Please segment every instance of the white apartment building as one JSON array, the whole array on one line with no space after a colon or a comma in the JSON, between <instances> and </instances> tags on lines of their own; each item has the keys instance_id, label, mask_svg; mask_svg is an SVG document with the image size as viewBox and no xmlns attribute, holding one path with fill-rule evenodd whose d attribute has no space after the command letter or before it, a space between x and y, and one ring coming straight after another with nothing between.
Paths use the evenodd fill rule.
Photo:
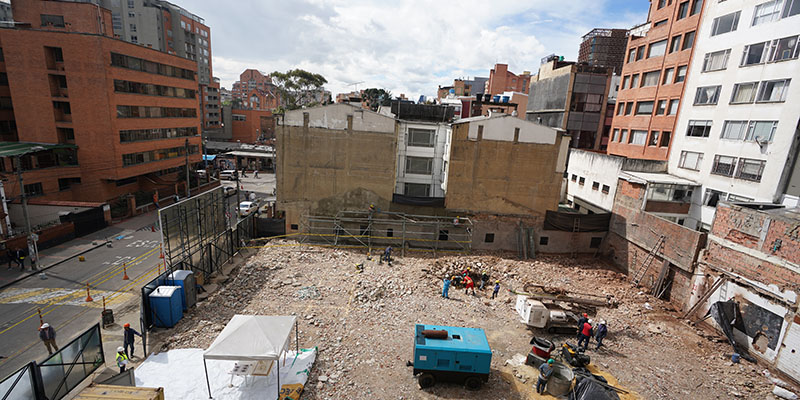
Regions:
<instances>
[{"instance_id":1,"label":"white apartment building","mask_svg":"<svg viewBox=\"0 0 800 400\"><path fill-rule=\"evenodd\" d=\"M687 226L708 230L713 220L717 202L723 200L796 204L799 192L795 182L800 174L795 173L798 142L798 122L800 118L800 46L798 42L800 31L800 0L707 0L690 67L669 158L668 170L671 174L699 183L702 187L694 192Z\"/></svg>"},{"instance_id":2,"label":"white apartment building","mask_svg":"<svg viewBox=\"0 0 800 400\"><path fill-rule=\"evenodd\" d=\"M439 123L431 122L398 120L399 128L397 154L397 172L395 193L411 197L428 197L445 198L446 160L449 156L449 152L451 129L449 123Z\"/></svg>"}]
</instances>

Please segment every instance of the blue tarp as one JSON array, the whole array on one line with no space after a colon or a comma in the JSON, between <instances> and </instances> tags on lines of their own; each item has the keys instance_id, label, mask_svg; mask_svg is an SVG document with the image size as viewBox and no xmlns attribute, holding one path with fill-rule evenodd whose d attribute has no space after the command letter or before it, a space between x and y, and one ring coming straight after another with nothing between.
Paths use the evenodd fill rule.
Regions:
<instances>
[{"instance_id":1,"label":"blue tarp","mask_svg":"<svg viewBox=\"0 0 800 400\"><path fill-rule=\"evenodd\" d=\"M213 161L216 157L216 155L203 155L203 160L206 161Z\"/></svg>"}]
</instances>

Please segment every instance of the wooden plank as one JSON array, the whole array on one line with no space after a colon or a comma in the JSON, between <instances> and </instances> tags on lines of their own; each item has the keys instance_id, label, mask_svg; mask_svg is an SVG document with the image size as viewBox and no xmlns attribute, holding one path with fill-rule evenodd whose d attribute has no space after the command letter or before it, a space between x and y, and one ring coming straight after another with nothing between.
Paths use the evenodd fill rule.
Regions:
<instances>
[{"instance_id":1,"label":"wooden plank","mask_svg":"<svg viewBox=\"0 0 800 400\"><path fill-rule=\"evenodd\" d=\"M158 388L132 387L125 386L106 385L99 384L87 387L73 399L82 400L108 399L123 400L164 400L164 388Z\"/></svg>"}]
</instances>

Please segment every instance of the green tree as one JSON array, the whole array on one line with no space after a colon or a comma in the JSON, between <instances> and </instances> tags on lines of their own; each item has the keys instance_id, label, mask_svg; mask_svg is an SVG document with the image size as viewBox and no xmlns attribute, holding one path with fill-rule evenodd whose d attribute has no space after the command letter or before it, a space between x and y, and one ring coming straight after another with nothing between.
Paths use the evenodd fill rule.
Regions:
<instances>
[{"instance_id":1,"label":"green tree","mask_svg":"<svg viewBox=\"0 0 800 400\"><path fill-rule=\"evenodd\" d=\"M371 88L363 90L363 99L372 111L377 111L379 106L387 106L391 105L392 97L391 92L384 89L374 88Z\"/></svg>"},{"instance_id":2,"label":"green tree","mask_svg":"<svg viewBox=\"0 0 800 400\"><path fill-rule=\"evenodd\" d=\"M300 69L293 69L284 73L276 71L271 74L273 81L277 87L281 100L282 108L289 110L297 109L320 101L323 94L323 85L328 82L322 75L313 73Z\"/></svg>"}]
</instances>

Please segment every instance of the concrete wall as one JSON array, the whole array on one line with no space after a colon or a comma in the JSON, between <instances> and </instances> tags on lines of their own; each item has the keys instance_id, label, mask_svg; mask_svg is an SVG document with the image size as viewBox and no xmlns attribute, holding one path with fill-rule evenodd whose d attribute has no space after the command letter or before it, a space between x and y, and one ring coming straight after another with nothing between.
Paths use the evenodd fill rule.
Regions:
<instances>
[{"instance_id":1,"label":"concrete wall","mask_svg":"<svg viewBox=\"0 0 800 400\"><path fill-rule=\"evenodd\" d=\"M552 76L548 76L546 71L542 71L548 66L552 67L552 63L541 66L542 70L531 80L530 91L527 107L527 121L536 122L541 118L541 124L552 127L565 129L565 116L567 112L567 102L571 85L572 77L572 68L562 68L557 71L561 72Z\"/></svg>"},{"instance_id":2,"label":"concrete wall","mask_svg":"<svg viewBox=\"0 0 800 400\"><path fill-rule=\"evenodd\" d=\"M364 111L342 103L327 106L286 112L286 121L277 128L277 208L286 212L287 233L296 232L302 215L308 213L331 215L343 209L365 210L372 204L388 210L394 189L395 169L393 161L396 157L397 137L395 120L370 111ZM360 130L355 127L371 129Z\"/></svg>"},{"instance_id":3,"label":"concrete wall","mask_svg":"<svg viewBox=\"0 0 800 400\"><path fill-rule=\"evenodd\" d=\"M58 206L40 205L28 204L28 213L31 225L34 230L37 226L44 225L50 225L60 223L59 216L62 212L65 214L71 212L76 213L90 209L93 207L71 207L59 205ZM24 230L25 222L21 204L12 204L8 205L9 214L12 224L18 230Z\"/></svg>"},{"instance_id":4,"label":"concrete wall","mask_svg":"<svg viewBox=\"0 0 800 400\"><path fill-rule=\"evenodd\" d=\"M508 116L488 118L472 118L453 125L453 141L448 176L446 207L452 210L467 210L499 214L543 215L546 210L553 210L557 208L562 175L559 171L558 160L563 138L555 130ZM515 140L515 128L519 128L518 140Z\"/></svg>"},{"instance_id":5,"label":"concrete wall","mask_svg":"<svg viewBox=\"0 0 800 400\"><path fill-rule=\"evenodd\" d=\"M592 254L601 252L601 246L606 236L606 232L580 232L574 235L572 232L543 230L536 232L535 239L535 245L536 253L566 254L570 254L574 251L585 254L590 253Z\"/></svg>"}]
</instances>

